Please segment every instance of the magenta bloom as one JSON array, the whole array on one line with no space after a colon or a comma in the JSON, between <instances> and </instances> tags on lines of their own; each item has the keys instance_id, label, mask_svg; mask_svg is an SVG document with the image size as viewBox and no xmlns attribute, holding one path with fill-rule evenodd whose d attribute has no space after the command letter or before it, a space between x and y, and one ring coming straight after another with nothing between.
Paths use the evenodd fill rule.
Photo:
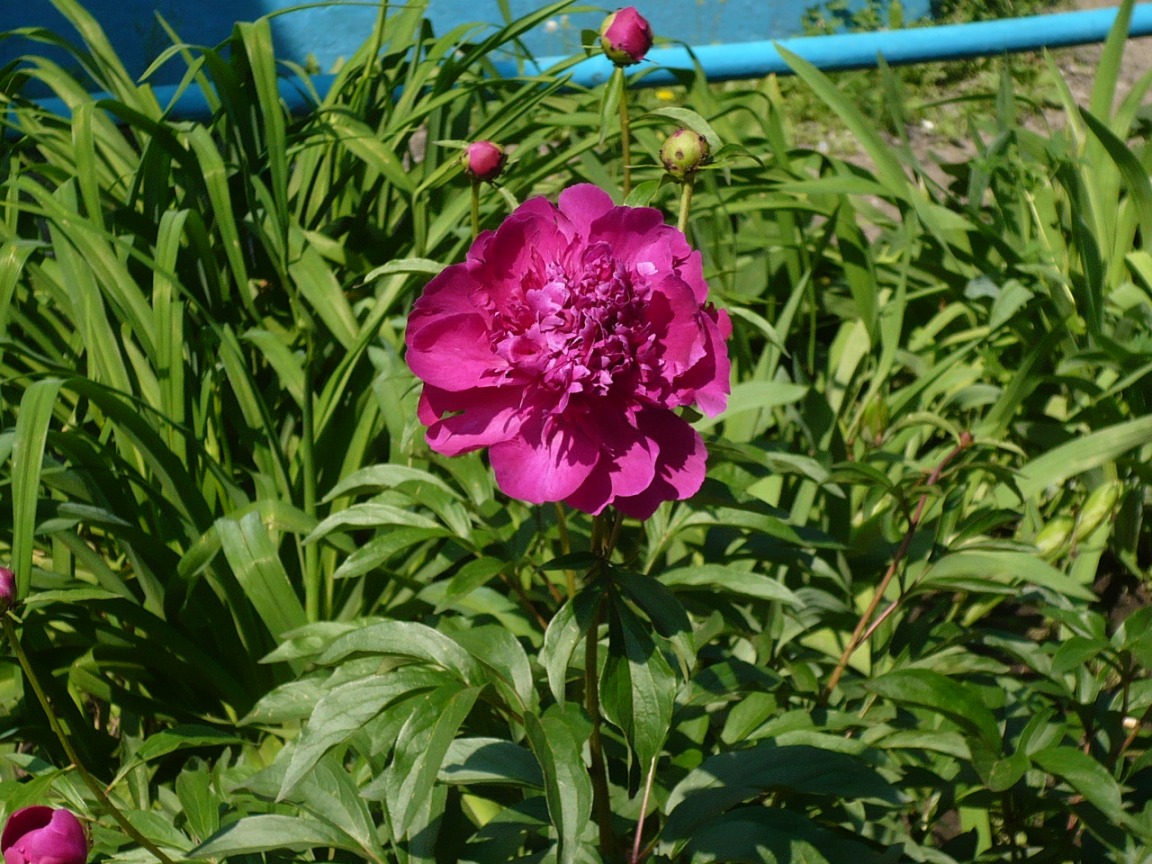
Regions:
<instances>
[{"instance_id":1,"label":"magenta bloom","mask_svg":"<svg viewBox=\"0 0 1152 864\"><path fill-rule=\"evenodd\" d=\"M17 591L15 575L11 570L5 567L0 567L0 614L4 613L15 604Z\"/></svg>"},{"instance_id":2,"label":"magenta bloom","mask_svg":"<svg viewBox=\"0 0 1152 864\"><path fill-rule=\"evenodd\" d=\"M493 142L484 140L467 144L462 155L462 162L467 173L478 181L493 181L499 176L503 169L506 158L504 150Z\"/></svg>"},{"instance_id":3,"label":"magenta bloom","mask_svg":"<svg viewBox=\"0 0 1152 864\"><path fill-rule=\"evenodd\" d=\"M20 809L11 814L0 836L0 844L5 864L85 864L88 856L88 841L84 828L74 814L67 810L38 805Z\"/></svg>"},{"instance_id":4,"label":"magenta bloom","mask_svg":"<svg viewBox=\"0 0 1152 864\"><path fill-rule=\"evenodd\" d=\"M498 229L480 234L464 262L446 268L428 284L412 310L407 329L407 364L424 383L418 411L432 449L448 456L488 447L497 484L508 496L535 503L561 501L595 515L611 504L630 516L647 519L662 501L683 499L695 493L703 483L706 455L702 438L673 409L694 404L711 417L724 409L729 391L729 363L724 342L732 330L727 314L707 306L700 254L655 209L614 206L608 195L593 185L577 185L562 192L557 207L542 197L524 202Z\"/></svg>"},{"instance_id":5,"label":"magenta bloom","mask_svg":"<svg viewBox=\"0 0 1152 864\"><path fill-rule=\"evenodd\" d=\"M619 66L631 65L640 62L651 48L653 43L653 34L648 20L641 15L635 7L630 6L618 10L607 17L602 24L600 32L602 48L613 63Z\"/></svg>"}]
</instances>

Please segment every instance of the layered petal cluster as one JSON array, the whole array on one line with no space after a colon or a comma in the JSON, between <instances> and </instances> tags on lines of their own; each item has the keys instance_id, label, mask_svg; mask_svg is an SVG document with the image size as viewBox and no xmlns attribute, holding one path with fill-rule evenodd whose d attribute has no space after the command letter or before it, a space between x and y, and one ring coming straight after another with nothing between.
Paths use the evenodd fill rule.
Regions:
<instances>
[{"instance_id":1,"label":"layered petal cluster","mask_svg":"<svg viewBox=\"0 0 1152 864\"><path fill-rule=\"evenodd\" d=\"M533 503L560 501L595 515L611 504L627 515L647 519L662 501L687 498L703 483L706 454L700 435L673 410L691 404L712 417L724 409L729 391L729 365L725 342L732 328L725 312L708 307L700 254L655 209L615 206L606 192L589 184L565 189L556 205L541 197L525 202L495 230L478 236L464 262L447 268L430 282L414 306L407 325L407 363L424 384L418 408L431 448L448 456L487 447L497 483L507 495Z\"/></svg>"},{"instance_id":2,"label":"layered petal cluster","mask_svg":"<svg viewBox=\"0 0 1152 864\"><path fill-rule=\"evenodd\" d=\"M67 810L36 805L16 810L9 818L0 837L0 844L5 864L85 864L88 856L88 839L83 827L75 815Z\"/></svg>"}]
</instances>

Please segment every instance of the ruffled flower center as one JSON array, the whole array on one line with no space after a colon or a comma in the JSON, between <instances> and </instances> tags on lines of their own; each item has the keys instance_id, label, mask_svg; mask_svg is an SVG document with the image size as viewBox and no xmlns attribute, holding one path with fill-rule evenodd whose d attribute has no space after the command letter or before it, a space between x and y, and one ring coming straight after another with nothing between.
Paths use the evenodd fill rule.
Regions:
<instances>
[{"instance_id":1,"label":"ruffled flower center","mask_svg":"<svg viewBox=\"0 0 1152 864\"><path fill-rule=\"evenodd\" d=\"M598 243L585 247L573 262L535 261L521 281L522 293L500 310L493 310L492 348L516 373L529 376L558 399L561 410L572 395L605 396L615 388L644 377L657 365L657 344L644 307L650 293L645 284L642 264L634 273L615 259L608 244Z\"/></svg>"}]
</instances>

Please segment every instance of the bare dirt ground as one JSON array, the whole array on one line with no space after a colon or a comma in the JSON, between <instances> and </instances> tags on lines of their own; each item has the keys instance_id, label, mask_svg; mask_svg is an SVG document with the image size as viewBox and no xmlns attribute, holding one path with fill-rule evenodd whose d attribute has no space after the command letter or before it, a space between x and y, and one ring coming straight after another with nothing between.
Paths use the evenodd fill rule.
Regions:
<instances>
[{"instance_id":1,"label":"bare dirt ground","mask_svg":"<svg viewBox=\"0 0 1152 864\"><path fill-rule=\"evenodd\" d=\"M964 162L975 156L976 148L966 121L956 110L946 107L917 111L918 120L905 127L907 142L920 169L932 180L944 186L950 185L947 173L940 166ZM1050 54L1078 105L1088 106L1102 51L1102 44L1091 44L1069 48L1053 49ZM1065 121L1065 110L1056 97L1057 92L1039 55L1022 55L1012 68L1031 67L1033 80L1018 87L1018 92L1044 103L1043 109L1023 122L1037 129L1061 128ZM869 168L873 167L869 158L845 129L831 128L825 123L801 123L794 128L795 142L804 147L812 147ZM1129 93L1135 83L1152 68L1152 36L1128 39L1114 97L1116 105ZM995 92L997 72L975 83L970 81L956 83L955 90L945 84L937 93L917 93L918 99L949 100L962 94ZM1069 10L1113 8L1119 5L1115 0L1071 0ZM902 146L894 134L887 136L895 148ZM1151 88L1144 101L1152 106Z\"/></svg>"},{"instance_id":2,"label":"bare dirt ground","mask_svg":"<svg viewBox=\"0 0 1152 864\"><path fill-rule=\"evenodd\" d=\"M1054 50L1050 54L1062 74L1078 104L1088 105L1102 50L1102 45L1094 44ZM962 160L970 149L970 143L956 137L936 133L929 124L927 128L922 127L910 130L910 139L921 165L930 165L935 162L952 162ZM1124 98L1139 79L1152 68L1152 37L1130 38L1126 46L1115 98L1117 103ZM1074 0L1070 8L1078 10L1113 8L1119 5L1115 0ZM1037 123L1058 126L1063 124L1063 108L1046 109L1044 118L1036 118Z\"/></svg>"},{"instance_id":3,"label":"bare dirt ground","mask_svg":"<svg viewBox=\"0 0 1152 864\"><path fill-rule=\"evenodd\" d=\"M1062 67L1074 92L1086 100L1100 55L1100 46L1085 46L1071 49L1064 49L1060 54ZM1128 91L1133 83L1152 67L1152 36L1129 40L1125 53L1118 96L1122 98ZM1096 9L1114 7L1119 4L1106 0L1077 0L1075 7L1079 9Z\"/></svg>"}]
</instances>

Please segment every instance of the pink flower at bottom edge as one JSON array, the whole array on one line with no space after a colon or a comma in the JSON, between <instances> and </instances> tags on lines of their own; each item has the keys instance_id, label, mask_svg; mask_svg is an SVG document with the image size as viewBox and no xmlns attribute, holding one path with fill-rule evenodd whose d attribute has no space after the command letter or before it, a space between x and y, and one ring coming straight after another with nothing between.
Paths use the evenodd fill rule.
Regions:
<instances>
[{"instance_id":1,"label":"pink flower at bottom edge","mask_svg":"<svg viewBox=\"0 0 1152 864\"><path fill-rule=\"evenodd\" d=\"M724 343L732 329L727 314L708 305L700 255L656 209L615 206L607 194L591 184L565 189L556 206L543 198L531 199L516 209L497 229L478 236L464 262L448 267L430 282L412 309L406 335L408 365L424 383L418 411L432 449L448 456L487 447L497 483L507 495L534 503L561 501L595 515L611 504L626 514L644 520L664 501L688 498L703 483L706 455L701 437L674 410L692 404L711 417L724 409L729 391L729 363Z\"/></svg>"},{"instance_id":2,"label":"pink flower at bottom edge","mask_svg":"<svg viewBox=\"0 0 1152 864\"><path fill-rule=\"evenodd\" d=\"M0 836L0 844L5 864L86 864L88 853L88 842L85 830L74 814L67 810L37 805L20 809L11 814Z\"/></svg>"}]
</instances>

